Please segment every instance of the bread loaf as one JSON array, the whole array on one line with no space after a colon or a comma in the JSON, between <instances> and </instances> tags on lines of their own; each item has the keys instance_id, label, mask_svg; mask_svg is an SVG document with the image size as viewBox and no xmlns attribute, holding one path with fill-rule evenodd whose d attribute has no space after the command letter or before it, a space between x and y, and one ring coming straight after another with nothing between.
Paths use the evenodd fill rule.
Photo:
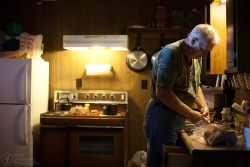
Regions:
<instances>
[{"instance_id":1,"label":"bread loaf","mask_svg":"<svg viewBox=\"0 0 250 167\"><path fill-rule=\"evenodd\" d=\"M227 143L231 144L232 145L236 144L237 142L237 137L232 133L225 130L226 129L221 129L217 127L213 128L212 130L208 130L204 132L204 140L206 141L207 145L212 146L223 145Z\"/></svg>"},{"instance_id":2,"label":"bread loaf","mask_svg":"<svg viewBox=\"0 0 250 167\"><path fill-rule=\"evenodd\" d=\"M225 135L225 139L229 144L234 145L237 143L237 139L236 135L230 132L227 132Z\"/></svg>"}]
</instances>

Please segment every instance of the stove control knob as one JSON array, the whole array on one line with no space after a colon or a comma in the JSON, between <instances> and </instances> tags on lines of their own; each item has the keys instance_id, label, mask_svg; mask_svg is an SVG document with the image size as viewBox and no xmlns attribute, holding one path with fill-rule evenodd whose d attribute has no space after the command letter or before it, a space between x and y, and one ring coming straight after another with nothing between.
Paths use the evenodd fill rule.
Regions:
<instances>
[{"instance_id":1,"label":"stove control knob","mask_svg":"<svg viewBox=\"0 0 250 167\"><path fill-rule=\"evenodd\" d=\"M93 98L96 100L98 97L98 95L96 94L94 94Z\"/></svg>"},{"instance_id":2,"label":"stove control knob","mask_svg":"<svg viewBox=\"0 0 250 167\"><path fill-rule=\"evenodd\" d=\"M106 95L104 93L102 96L103 101L104 100L106 99Z\"/></svg>"},{"instance_id":3,"label":"stove control knob","mask_svg":"<svg viewBox=\"0 0 250 167\"><path fill-rule=\"evenodd\" d=\"M111 100L114 100L115 98L115 96L111 94L110 97Z\"/></svg>"},{"instance_id":4,"label":"stove control knob","mask_svg":"<svg viewBox=\"0 0 250 167\"><path fill-rule=\"evenodd\" d=\"M90 97L89 93L88 95L87 93L85 96L85 99L89 99Z\"/></svg>"},{"instance_id":5,"label":"stove control knob","mask_svg":"<svg viewBox=\"0 0 250 167\"><path fill-rule=\"evenodd\" d=\"M72 97L75 101L77 97L76 94L73 94Z\"/></svg>"}]
</instances>

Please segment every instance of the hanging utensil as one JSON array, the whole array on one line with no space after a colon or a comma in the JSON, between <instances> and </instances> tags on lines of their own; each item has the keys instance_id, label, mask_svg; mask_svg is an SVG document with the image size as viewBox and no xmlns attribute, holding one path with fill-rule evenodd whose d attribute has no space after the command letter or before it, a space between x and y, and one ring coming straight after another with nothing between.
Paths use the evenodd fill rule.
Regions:
<instances>
[{"instance_id":1,"label":"hanging utensil","mask_svg":"<svg viewBox=\"0 0 250 167\"><path fill-rule=\"evenodd\" d=\"M137 44L136 48L132 49L127 56L127 60L126 61L127 65L132 71L139 72L143 71L148 67L149 63L149 54L145 50L140 47L140 33L138 33L137 38Z\"/></svg>"},{"instance_id":2,"label":"hanging utensil","mask_svg":"<svg viewBox=\"0 0 250 167\"><path fill-rule=\"evenodd\" d=\"M152 54L151 59L151 63L153 67L157 54L158 55L162 48L164 48L164 33L161 33L160 46L160 48L159 48Z\"/></svg>"}]
</instances>

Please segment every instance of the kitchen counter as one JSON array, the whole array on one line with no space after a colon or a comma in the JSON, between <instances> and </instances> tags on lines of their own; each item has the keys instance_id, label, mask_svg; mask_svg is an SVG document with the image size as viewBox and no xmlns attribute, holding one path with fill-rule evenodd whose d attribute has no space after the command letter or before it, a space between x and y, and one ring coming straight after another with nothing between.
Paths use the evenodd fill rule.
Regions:
<instances>
[{"instance_id":1,"label":"kitchen counter","mask_svg":"<svg viewBox=\"0 0 250 167\"><path fill-rule=\"evenodd\" d=\"M183 130L181 130L181 135L182 139L189 151L192 156L193 167L207 167L205 166L212 167L210 166L216 167L216 166L220 167L224 166L231 167L249 167L250 165L250 149L245 147L245 142L239 142L239 141L234 145L211 146L208 146L204 143L199 142L190 136Z\"/></svg>"},{"instance_id":2,"label":"kitchen counter","mask_svg":"<svg viewBox=\"0 0 250 167\"><path fill-rule=\"evenodd\" d=\"M250 154L250 148L246 148L246 143L244 142L238 142L234 145L228 145L230 144L219 146L209 146L203 143L200 143L190 136L183 130L181 132L181 136L190 153L191 155L201 152L207 152L207 153L211 152L216 152L220 151L221 152L244 152Z\"/></svg>"},{"instance_id":3,"label":"kitchen counter","mask_svg":"<svg viewBox=\"0 0 250 167\"><path fill-rule=\"evenodd\" d=\"M88 112L86 114L82 115L75 115L69 112L62 116L55 114L54 115L55 111L51 111L46 113L41 114L40 121L41 125L78 125L93 126L91 125L100 126L124 126L126 114L126 112L121 112L123 111L118 112L118 115L114 116L115 115L102 115L103 112L102 111L98 111L94 113Z\"/></svg>"}]
</instances>

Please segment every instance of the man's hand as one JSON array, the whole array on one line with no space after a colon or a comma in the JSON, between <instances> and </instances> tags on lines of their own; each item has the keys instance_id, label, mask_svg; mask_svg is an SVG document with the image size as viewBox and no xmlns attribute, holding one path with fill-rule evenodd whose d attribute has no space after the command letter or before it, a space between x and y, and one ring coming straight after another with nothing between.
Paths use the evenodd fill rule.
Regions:
<instances>
[{"instance_id":1,"label":"man's hand","mask_svg":"<svg viewBox=\"0 0 250 167\"><path fill-rule=\"evenodd\" d=\"M187 117L191 123L195 124L196 123L201 120L203 120L205 123L205 119L203 115L199 112L192 110L192 111Z\"/></svg>"},{"instance_id":2,"label":"man's hand","mask_svg":"<svg viewBox=\"0 0 250 167\"><path fill-rule=\"evenodd\" d=\"M210 120L209 108L207 107L203 107L205 108L202 108L200 112L203 116L209 120Z\"/></svg>"}]
</instances>

